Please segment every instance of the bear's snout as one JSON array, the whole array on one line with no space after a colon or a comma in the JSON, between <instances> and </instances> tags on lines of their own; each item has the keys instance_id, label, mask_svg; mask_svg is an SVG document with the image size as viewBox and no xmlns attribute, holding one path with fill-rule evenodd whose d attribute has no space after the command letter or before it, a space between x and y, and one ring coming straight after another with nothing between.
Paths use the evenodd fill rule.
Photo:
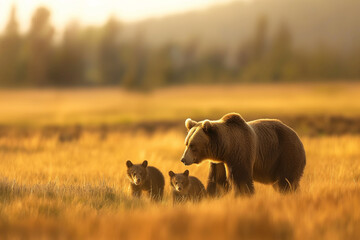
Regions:
<instances>
[{"instance_id":1,"label":"bear's snout","mask_svg":"<svg viewBox=\"0 0 360 240\"><path fill-rule=\"evenodd\" d=\"M141 182L141 178L139 178L135 176L133 180L135 184L136 185L140 185Z\"/></svg>"},{"instance_id":2,"label":"bear's snout","mask_svg":"<svg viewBox=\"0 0 360 240\"><path fill-rule=\"evenodd\" d=\"M185 165L191 165L195 163L197 163L199 162L195 159L197 159L193 152L192 152L190 148L186 147L185 151L182 156L181 161Z\"/></svg>"},{"instance_id":3,"label":"bear's snout","mask_svg":"<svg viewBox=\"0 0 360 240\"><path fill-rule=\"evenodd\" d=\"M182 158L181 161L184 165L192 165L193 163L194 162L189 162L184 158Z\"/></svg>"}]
</instances>

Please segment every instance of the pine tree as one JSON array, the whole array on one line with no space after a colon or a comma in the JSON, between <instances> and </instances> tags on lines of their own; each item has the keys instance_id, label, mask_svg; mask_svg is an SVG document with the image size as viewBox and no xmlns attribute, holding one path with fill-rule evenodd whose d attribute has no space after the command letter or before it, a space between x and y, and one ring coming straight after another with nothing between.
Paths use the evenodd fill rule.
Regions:
<instances>
[{"instance_id":1,"label":"pine tree","mask_svg":"<svg viewBox=\"0 0 360 240\"><path fill-rule=\"evenodd\" d=\"M102 84L120 84L124 73L124 68L123 63L121 57L121 51L120 36L121 26L119 22L112 16L107 22L103 28L103 33L102 37L100 41L99 50L99 67L100 73L102 77Z\"/></svg>"},{"instance_id":2,"label":"pine tree","mask_svg":"<svg viewBox=\"0 0 360 240\"><path fill-rule=\"evenodd\" d=\"M284 80L285 72L289 71L292 59L293 50L292 49L292 38L291 33L288 27L285 23L282 23L274 37L271 48L270 52L270 56L267 63L270 67L270 78L273 80Z\"/></svg>"},{"instance_id":3,"label":"pine tree","mask_svg":"<svg viewBox=\"0 0 360 240\"><path fill-rule=\"evenodd\" d=\"M43 7L39 7L35 12L32 18L30 29L28 33L27 39L28 49L28 55L27 76L28 84L32 85L39 86L45 85L49 83L50 63L52 48L52 41L54 30L50 23L50 19L51 13L47 8Z\"/></svg>"},{"instance_id":4,"label":"pine tree","mask_svg":"<svg viewBox=\"0 0 360 240\"><path fill-rule=\"evenodd\" d=\"M256 27L255 33L252 42L252 50L253 60L256 61L260 61L263 57L265 55L267 42L267 36L268 22L266 16L261 16L258 20Z\"/></svg>"},{"instance_id":5,"label":"pine tree","mask_svg":"<svg viewBox=\"0 0 360 240\"><path fill-rule=\"evenodd\" d=\"M138 88L139 89L144 89L148 88L148 84L147 80L148 76L148 52L146 47L144 43L144 34L142 30L139 30L133 42L127 46L128 50L126 54L126 69L122 85L127 88L134 89Z\"/></svg>"},{"instance_id":6,"label":"pine tree","mask_svg":"<svg viewBox=\"0 0 360 240\"><path fill-rule=\"evenodd\" d=\"M4 86L13 86L18 85L21 77L20 60L22 41L18 28L18 23L16 17L16 7L12 6L10 17L5 29L4 33L0 41L0 84Z\"/></svg>"},{"instance_id":7,"label":"pine tree","mask_svg":"<svg viewBox=\"0 0 360 240\"><path fill-rule=\"evenodd\" d=\"M53 56L52 77L54 85L79 85L84 83L85 79L85 48L81 38L81 29L78 23L74 22L70 22L67 26L64 32L62 41L57 49L55 56Z\"/></svg>"}]
</instances>

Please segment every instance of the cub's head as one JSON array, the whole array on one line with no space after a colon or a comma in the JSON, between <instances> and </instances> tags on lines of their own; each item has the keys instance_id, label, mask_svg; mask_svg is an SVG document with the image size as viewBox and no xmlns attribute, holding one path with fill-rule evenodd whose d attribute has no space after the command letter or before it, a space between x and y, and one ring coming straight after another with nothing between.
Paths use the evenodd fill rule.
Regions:
<instances>
[{"instance_id":1,"label":"cub's head","mask_svg":"<svg viewBox=\"0 0 360 240\"><path fill-rule=\"evenodd\" d=\"M176 174L172 171L169 171L170 181L171 185L177 192L182 193L186 193L187 189L188 191L189 183L189 171L187 170L183 173Z\"/></svg>"},{"instance_id":2,"label":"cub's head","mask_svg":"<svg viewBox=\"0 0 360 240\"><path fill-rule=\"evenodd\" d=\"M220 120L214 121L206 120L198 122L194 121L189 118L185 121L185 125L188 131L187 136L185 140L185 150L182 157L181 161L186 165L197 164L201 162L206 159L218 160L219 155L223 150L223 144L224 136L228 135L230 129L235 126L238 127L244 126L246 123L244 119L240 115L236 113L230 113L223 116Z\"/></svg>"},{"instance_id":3,"label":"cub's head","mask_svg":"<svg viewBox=\"0 0 360 240\"><path fill-rule=\"evenodd\" d=\"M148 165L148 163L145 159L142 164L133 164L129 159L126 163L127 169L127 174L130 181L132 183L139 186L143 184L146 181L147 171L146 169Z\"/></svg>"}]
</instances>

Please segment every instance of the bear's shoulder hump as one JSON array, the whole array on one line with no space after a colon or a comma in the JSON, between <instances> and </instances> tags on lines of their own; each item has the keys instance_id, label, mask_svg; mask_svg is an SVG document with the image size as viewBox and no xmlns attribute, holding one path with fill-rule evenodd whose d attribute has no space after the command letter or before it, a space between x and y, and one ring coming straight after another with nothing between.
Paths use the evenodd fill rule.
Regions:
<instances>
[{"instance_id":1,"label":"bear's shoulder hump","mask_svg":"<svg viewBox=\"0 0 360 240\"><path fill-rule=\"evenodd\" d=\"M245 121L241 116L240 114L236 113L229 113L227 114L222 117L222 121L223 121L228 124L244 124L245 122Z\"/></svg>"}]
</instances>

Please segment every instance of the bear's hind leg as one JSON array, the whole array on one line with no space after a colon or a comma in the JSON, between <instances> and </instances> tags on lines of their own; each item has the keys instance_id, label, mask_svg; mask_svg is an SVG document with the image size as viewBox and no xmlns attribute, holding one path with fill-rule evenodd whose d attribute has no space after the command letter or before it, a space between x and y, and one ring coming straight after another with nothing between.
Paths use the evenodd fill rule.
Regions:
<instances>
[{"instance_id":1,"label":"bear's hind leg","mask_svg":"<svg viewBox=\"0 0 360 240\"><path fill-rule=\"evenodd\" d=\"M163 198L164 188L161 188L159 194L159 201L162 201Z\"/></svg>"},{"instance_id":2,"label":"bear's hind leg","mask_svg":"<svg viewBox=\"0 0 360 240\"><path fill-rule=\"evenodd\" d=\"M290 180L287 178L283 177L279 179L278 179L276 183L273 185L274 189L280 192L280 193L284 193L284 194L296 191L299 185L299 180L297 181Z\"/></svg>"},{"instance_id":3,"label":"bear's hind leg","mask_svg":"<svg viewBox=\"0 0 360 240\"><path fill-rule=\"evenodd\" d=\"M158 188L160 189L152 190L150 192L150 196L151 200L156 201L162 201L163 197L163 191L164 189L162 188Z\"/></svg>"},{"instance_id":4,"label":"bear's hind leg","mask_svg":"<svg viewBox=\"0 0 360 240\"><path fill-rule=\"evenodd\" d=\"M273 184L274 189L280 192L281 193L288 193L296 191L298 189L300 180L303 173L304 166L303 161L301 161L297 159L293 160L286 158L290 154L285 154L283 153L280 157L278 163L279 161L279 164L275 173L275 177L276 181L274 185Z\"/></svg>"}]
</instances>

